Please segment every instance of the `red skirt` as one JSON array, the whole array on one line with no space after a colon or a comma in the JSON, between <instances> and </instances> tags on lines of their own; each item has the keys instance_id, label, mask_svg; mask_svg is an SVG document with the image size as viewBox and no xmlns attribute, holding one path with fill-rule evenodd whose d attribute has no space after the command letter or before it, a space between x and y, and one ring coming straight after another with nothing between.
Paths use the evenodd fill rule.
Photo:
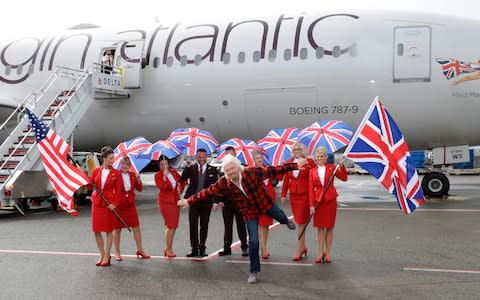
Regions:
<instances>
[{"instance_id":1,"label":"red skirt","mask_svg":"<svg viewBox=\"0 0 480 300\"><path fill-rule=\"evenodd\" d=\"M160 213L163 217L165 226L170 229L174 229L178 228L179 222L180 211L180 207L175 203L172 203L158 202Z\"/></svg>"},{"instance_id":2,"label":"red skirt","mask_svg":"<svg viewBox=\"0 0 480 300\"><path fill-rule=\"evenodd\" d=\"M121 207L121 206L116 209L118 213L129 227L138 227L139 225L139 220L137 210L135 206ZM125 228L125 227L117 217L115 215L114 220L113 227L114 229L118 229Z\"/></svg>"},{"instance_id":3,"label":"red skirt","mask_svg":"<svg viewBox=\"0 0 480 300\"><path fill-rule=\"evenodd\" d=\"M96 206L96 205L92 203L92 231L95 232L112 232L113 230L113 225L114 219L112 218L116 218L111 210L106 206Z\"/></svg>"},{"instance_id":4,"label":"red skirt","mask_svg":"<svg viewBox=\"0 0 480 300\"><path fill-rule=\"evenodd\" d=\"M265 214L263 214L258 217L258 225L261 226L269 226L273 224L273 218Z\"/></svg>"},{"instance_id":5,"label":"red skirt","mask_svg":"<svg viewBox=\"0 0 480 300\"><path fill-rule=\"evenodd\" d=\"M326 228L330 229L335 226L337 207L337 203L336 198L335 200L325 201L321 202L318 206L315 214L313 218L313 226L319 228Z\"/></svg>"},{"instance_id":6,"label":"red skirt","mask_svg":"<svg viewBox=\"0 0 480 300\"><path fill-rule=\"evenodd\" d=\"M290 194L290 203L294 218L295 223L300 224L306 224L308 220L310 213L309 203L308 198L308 193L307 193L300 195Z\"/></svg>"}]
</instances>

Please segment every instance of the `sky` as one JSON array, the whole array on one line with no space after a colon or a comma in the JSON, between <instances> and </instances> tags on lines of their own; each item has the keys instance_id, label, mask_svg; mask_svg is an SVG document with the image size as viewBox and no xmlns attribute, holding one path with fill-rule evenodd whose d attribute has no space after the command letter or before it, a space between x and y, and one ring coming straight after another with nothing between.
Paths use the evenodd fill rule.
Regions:
<instances>
[{"instance_id":1,"label":"sky","mask_svg":"<svg viewBox=\"0 0 480 300\"><path fill-rule=\"evenodd\" d=\"M169 24L176 22L188 23L199 21L208 21L236 19L242 17L264 17L275 16L281 13L292 13L334 11L350 9L361 10L409 10L440 13L480 19L480 0L338 0L334 1L316 0L207 0L144 1L120 0L101 1L95 0L70 1L48 0L16 0L14 1L3 1L1 5L2 14L0 18L0 41L24 37L53 35L76 24L83 23L91 23L106 27L115 27L123 24L152 26L157 22Z\"/></svg>"}]
</instances>

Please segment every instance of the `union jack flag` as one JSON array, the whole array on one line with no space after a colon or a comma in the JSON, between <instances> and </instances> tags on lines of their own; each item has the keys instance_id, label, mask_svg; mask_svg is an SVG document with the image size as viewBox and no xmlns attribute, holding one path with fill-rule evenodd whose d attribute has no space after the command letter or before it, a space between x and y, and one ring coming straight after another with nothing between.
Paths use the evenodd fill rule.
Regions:
<instances>
[{"instance_id":1,"label":"union jack flag","mask_svg":"<svg viewBox=\"0 0 480 300\"><path fill-rule=\"evenodd\" d=\"M313 153L316 148L320 146L325 147L328 153L333 153L347 145L352 137L353 130L344 121L332 120L330 121L319 121L304 129L299 133L298 140L305 145L310 153Z\"/></svg>"},{"instance_id":2,"label":"union jack flag","mask_svg":"<svg viewBox=\"0 0 480 300\"><path fill-rule=\"evenodd\" d=\"M268 164L274 166L279 166L282 162L286 161L291 158L291 151L294 144L297 140L298 132L299 132L297 128L286 128L284 129L278 128L271 130L266 136L258 141L258 145L266 152L266 157L265 159Z\"/></svg>"},{"instance_id":3,"label":"union jack flag","mask_svg":"<svg viewBox=\"0 0 480 300\"><path fill-rule=\"evenodd\" d=\"M254 167L253 149L254 150L264 151L254 141L245 139L244 140L237 138L231 138L219 146L218 149L220 153L217 159L221 161L226 155L225 149L228 147L233 147L236 153L236 157L240 160L242 164Z\"/></svg>"},{"instance_id":4,"label":"union jack flag","mask_svg":"<svg viewBox=\"0 0 480 300\"><path fill-rule=\"evenodd\" d=\"M172 132L167 140L174 143L178 146L185 146L184 150L184 154L192 156L196 154L197 150L202 148L205 149L208 154L214 153L219 143L213 136L212 134L207 131L194 128L179 128Z\"/></svg>"},{"instance_id":5,"label":"union jack flag","mask_svg":"<svg viewBox=\"0 0 480 300\"><path fill-rule=\"evenodd\" d=\"M43 164L48 177L54 189L59 204L62 208L73 216L78 216L78 213L75 209L75 204L73 200L73 194L82 186L90 183L88 177L80 170L67 161L67 158L70 147L65 141L44 123L33 113L28 109L26 109L32 127Z\"/></svg>"},{"instance_id":6,"label":"union jack flag","mask_svg":"<svg viewBox=\"0 0 480 300\"><path fill-rule=\"evenodd\" d=\"M114 150L114 160L113 167L119 170L120 166L120 162L123 157L128 156L131 162L131 171L137 174L150 162L150 158L139 158L138 156L142 153L144 149L152 145L148 140L141 136L135 138L125 142L120 143Z\"/></svg>"},{"instance_id":7,"label":"union jack flag","mask_svg":"<svg viewBox=\"0 0 480 300\"><path fill-rule=\"evenodd\" d=\"M478 71L470 65L470 63L463 62L456 59L444 58L437 58L436 61L441 65L443 73L447 79L451 79L452 78L460 75L463 73L469 73L473 72Z\"/></svg>"},{"instance_id":8,"label":"union jack flag","mask_svg":"<svg viewBox=\"0 0 480 300\"><path fill-rule=\"evenodd\" d=\"M425 202L424 196L416 170L406 142L402 133L391 116L385 109L380 101L379 97L376 97L347 148L344 155L352 160L375 177L386 189L396 197L399 207L405 214L409 214Z\"/></svg>"}]
</instances>

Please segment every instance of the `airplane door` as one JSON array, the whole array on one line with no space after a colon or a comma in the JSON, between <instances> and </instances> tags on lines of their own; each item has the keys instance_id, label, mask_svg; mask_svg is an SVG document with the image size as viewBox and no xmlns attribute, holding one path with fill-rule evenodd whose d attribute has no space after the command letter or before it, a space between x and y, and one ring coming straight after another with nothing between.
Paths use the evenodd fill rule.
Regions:
<instances>
[{"instance_id":1,"label":"airplane door","mask_svg":"<svg viewBox=\"0 0 480 300\"><path fill-rule=\"evenodd\" d=\"M142 59L144 44L144 40L131 40L122 42L116 47L115 56L115 66L122 69L123 85L125 89L134 89L142 87Z\"/></svg>"},{"instance_id":2,"label":"airplane door","mask_svg":"<svg viewBox=\"0 0 480 300\"><path fill-rule=\"evenodd\" d=\"M431 28L428 26L402 26L394 28L394 42L393 73L393 82L410 81L430 81L431 71Z\"/></svg>"}]
</instances>

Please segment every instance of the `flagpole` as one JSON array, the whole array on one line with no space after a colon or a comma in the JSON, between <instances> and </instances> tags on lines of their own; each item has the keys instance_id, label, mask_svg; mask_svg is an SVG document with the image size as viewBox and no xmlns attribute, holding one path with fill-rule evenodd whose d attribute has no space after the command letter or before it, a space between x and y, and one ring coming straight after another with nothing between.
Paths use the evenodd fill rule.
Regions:
<instances>
[{"instance_id":1,"label":"flagpole","mask_svg":"<svg viewBox=\"0 0 480 300\"><path fill-rule=\"evenodd\" d=\"M105 196L96 186L92 181L92 183L93 189L96 191L107 205L108 206L112 205L111 204ZM129 227L123 219L118 213L115 208L110 210L116 215L116 216L122 224L126 227L129 232L132 232L131 228ZM80 167L73 159L70 155L71 154L67 154L67 158L77 167L80 168Z\"/></svg>"},{"instance_id":2,"label":"flagpole","mask_svg":"<svg viewBox=\"0 0 480 300\"><path fill-rule=\"evenodd\" d=\"M300 241L305 232L307 227L315 213L320 202L323 201L325 194L325 193L328 189L332 183L336 173L340 166L340 164L337 164L332 174L327 183L324 187L320 198L320 201L317 201L314 207L314 213L311 213L307 221L298 238Z\"/></svg>"},{"instance_id":3,"label":"flagpole","mask_svg":"<svg viewBox=\"0 0 480 300\"><path fill-rule=\"evenodd\" d=\"M351 141L355 141L360 133L359 129L362 128L368 119L368 117L371 113L378 102L380 98L379 96L376 96L374 100L371 104L364 117L358 127L355 133L351 139ZM345 150L343 154L346 158L348 154L353 146L354 143L350 142Z\"/></svg>"}]
</instances>

